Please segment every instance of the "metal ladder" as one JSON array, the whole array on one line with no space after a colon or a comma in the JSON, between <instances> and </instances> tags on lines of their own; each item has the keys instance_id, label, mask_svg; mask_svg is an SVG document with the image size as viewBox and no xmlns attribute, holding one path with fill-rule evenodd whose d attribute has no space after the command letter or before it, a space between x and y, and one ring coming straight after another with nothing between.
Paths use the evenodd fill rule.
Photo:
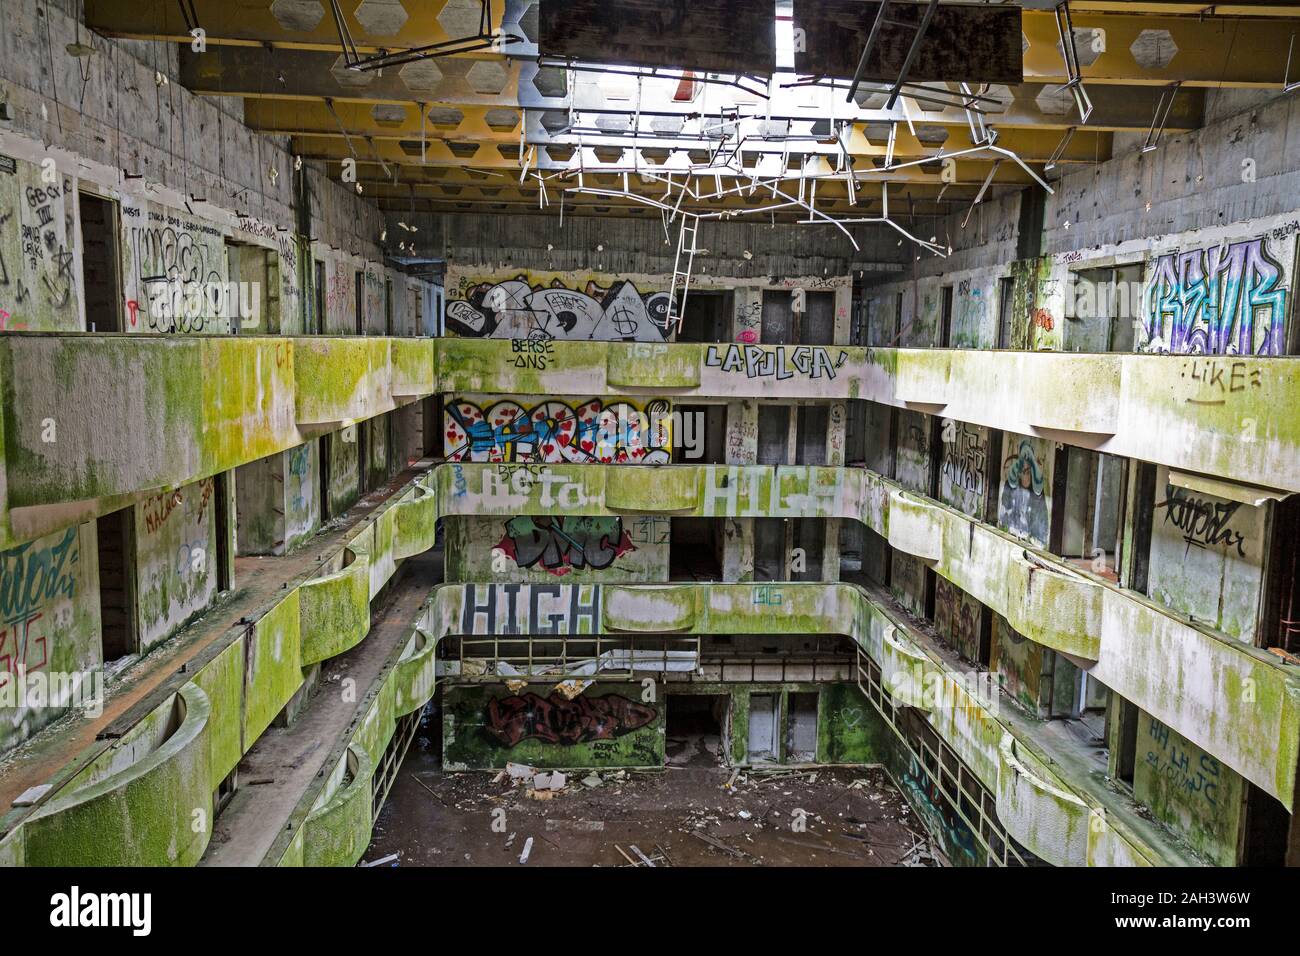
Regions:
<instances>
[{"instance_id":1,"label":"metal ladder","mask_svg":"<svg viewBox=\"0 0 1300 956\"><path fill-rule=\"evenodd\" d=\"M670 287L668 309L665 321L665 331L666 335L680 329L689 288L694 256L698 250L696 239L699 226L699 216L683 212L675 258L674 269ZM685 270L682 267L683 252L686 256ZM679 305L677 293L680 288L681 300Z\"/></svg>"}]
</instances>

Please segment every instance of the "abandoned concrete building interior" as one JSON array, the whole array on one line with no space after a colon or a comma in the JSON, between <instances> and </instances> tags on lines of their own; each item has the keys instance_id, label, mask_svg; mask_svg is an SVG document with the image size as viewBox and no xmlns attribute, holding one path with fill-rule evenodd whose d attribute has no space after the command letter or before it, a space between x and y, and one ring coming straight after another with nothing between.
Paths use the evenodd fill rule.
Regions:
<instances>
[{"instance_id":1,"label":"abandoned concrete building interior","mask_svg":"<svg viewBox=\"0 0 1300 956\"><path fill-rule=\"evenodd\" d=\"M1279 3L859 0L3 0L0 18L0 857L3 866L1255 866L1300 863L1295 807L1300 749L1300 330L1294 300L1300 231L1300 7Z\"/></svg>"}]
</instances>

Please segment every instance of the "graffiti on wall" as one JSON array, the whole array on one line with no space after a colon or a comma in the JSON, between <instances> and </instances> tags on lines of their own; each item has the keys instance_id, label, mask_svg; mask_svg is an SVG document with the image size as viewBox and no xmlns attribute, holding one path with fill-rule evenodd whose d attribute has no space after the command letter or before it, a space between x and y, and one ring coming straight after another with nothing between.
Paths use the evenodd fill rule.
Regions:
<instances>
[{"instance_id":1,"label":"graffiti on wall","mask_svg":"<svg viewBox=\"0 0 1300 956\"><path fill-rule=\"evenodd\" d=\"M1241 503L1201 497L1187 490L1166 484L1166 500L1157 503L1156 508L1165 508L1165 523L1173 525L1180 532L1187 547L1184 554L1189 553L1192 546L1209 550L1222 546L1229 552L1235 551L1239 557L1245 557L1245 538L1242 532L1233 528L1230 523Z\"/></svg>"},{"instance_id":2,"label":"graffiti on wall","mask_svg":"<svg viewBox=\"0 0 1300 956\"><path fill-rule=\"evenodd\" d=\"M497 546L520 568L529 568L539 565L552 574L562 576L573 570L608 568L619 556L635 549L620 517L537 517L522 515L510 519L505 525L505 535Z\"/></svg>"},{"instance_id":3,"label":"graffiti on wall","mask_svg":"<svg viewBox=\"0 0 1300 956\"><path fill-rule=\"evenodd\" d=\"M486 708L484 730L508 749L530 739L553 745L569 746L617 738L652 723L657 718L657 709L613 693L600 698L581 695L571 701L557 691L545 699L533 693L491 699Z\"/></svg>"},{"instance_id":4,"label":"graffiti on wall","mask_svg":"<svg viewBox=\"0 0 1300 956\"><path fill-rule=\"evenodd\" d=\"M988 456L988 437L986 429L955 420L947 419L942 422L942 457L940 475L940 496L945 502L956 505L968 514L978 515L985 493Z\"/></svg>"},{"instance_id":5,"label":"graffiti on wall","mask_svg":"<svg viewBox=\"0 0 1300 956\"><path fill-rule=\"evenodd\" d=\"M4 157L0 157L0 232L0 331L34 328L76 328L78 307L73 251L75 182L71 176L47 175L41 168Z\"/></svg>"},{"instance_id":6,"label":"graffiti on wall","mask_svg":"<svg viewBox=\"0 0 1300 956\"><path fill-rule=\"evenodd\" d=\"M597 398L582 403L552 399L527 407L512 400L499 401L487 408L463 399L449 402L444 413L445 457L450 461L495 462L551 462L645 464L665 464L670 461L671 445L668 402L659 399L646 402L643 410L628 402L606 403Z\"/></svg>"},{"instance_id":7,"label":"graffiti on wall","mask_svg":"<svg viewBox=\"0 0 1300 956\"><path fill-rule=\"evenodd\" d=\"M1142 351L1209 354L1282 355L1289 293L1282 264L1267 248L1264 236L1247 240L1162 255L1156 260L1144 295L1142 332L1139 346Z\"/></svg>"},{"instance_id":8,"label":"graffiti on wall","mask_svg":"<svg viewBox=\"0 0 1300 956\"><path fill-rule=\"evenodd\" d=\"M225 332L214 320L221 310L220 297L226 271L224 239L219 229L203 222L182 217L163 207L124 206L121 210L125 239L130 258L126 292L127 320L129 330L171 333ZM203 302L200 310L168 308L178 287L182 298Z\"/></svg>"},{"instance_id":9,"label":"graffiti on wall","mask_svg":"<svg viewBox=\"0 0 1300 956\"><path fill-rule=\"evenodd\" d=\"M79 558L78 531L74 526L61 533L0 553L0 687L18 673L34 673L45 668L50 659L51 643L62 622L50 618L51 607L58 601L70 601L75 598Z\"/></svg>"},{"instance_id":10,"label":"graffiti on wall","mask_svg":"<svg viewBox=\"0 0 1300 956\"><path fill-rule=\"evenodd\" d=\"M1005 460L1002 471L1004 476L999 506L999 523L1006 530L1019 536L1029 538L1041 544L1046 544L1049 531L1049 516L1046 495L1046 471L1039 457L1040 453L1032 440L1025 438L1020 441L1017 452Z\"/></svg>"},{"instance_id":11,"label":"graffiti on wall","mask_svg":"<svg viewBox=\"0 0 1300 956\"><path fill-rule=\"evenodd\" d=\"M499 585L468 584L465 589L460 633L467 635L502 634L589 634L598 632L600 621L600 589L591 585L536 585L512 583Z\"/></svg>"},{"instance_id":12,"label":"graffiti on wall","mask_svg":"<svg viewBox=\"0 0 1300 956\"><path fill-rule=\"evenodd\" d=\"M843 367L848 358L848 353L841 349L833 360L829 350L820 346L799 346L791 348L776 348L753 345L730 344L725 346L709 345L706 350L705 366L719 368L724 372L742 372L750 379L770 377L783 381L798 376L813 379L834 379L837 371Z\"/></svg>"},{"instance_id":13,"label":"graffiti on wall","mask_svg":"<svg viewBox=\"0 0 1300 956\"><path fill-rule=\"evenodd\" d=\"M490 338L594 340L603 341L662 341L667 333L665 325L669 301L668 292L641 293L630 281L617 281L605 288L592 281L582 290L568 288L555 279L551 285L530 284L526 275L500 282L471 284L468 280L463 281L459 299L447 301L445 309L447 329L459 335Z\"/></svg>"},{"instance_id":14,"label":"graffiti on wall","mask_svg":"<svg viewBox=\"0 0 1300 956\"><path fill-rule=\"evenodd\" d=\"M1218 760L1206 753L1197 750L1195 754L1180 738L1173 739L1169 728L1155 718L1148 716L1147 751L1144 758L1147 765L1175 791L1203 801L1211 807L1215 806L1221 778L1221 766Z\"/></svg>"},{"instance_id":15,"label":"graffiti on wall","mask_svg":"<svg viewBox=\"0 0 1300 956\"><path fill-rule=\"evenodd\" d=\"M995 337L988 325L991 295L985 295L986 290L968 278L958 283L955 293L951 343L953 347L987 348L992 346Z\"/></svg>"},{"instance_id":16,"label":"graffiti on wall","mask_svg":"<svg viewBox=\"0 0 1300 956\"><path fill-rule=\"evenodd\" d=\"M947 643L967 659L977 660L980 646L980 624L981 612L979 603L941 576L936 574L934 625L940 636L946 639Z\"/></svg>"},{"instance_id":17,"label":"graffiti on wall","mask_svg":"<svg viewBox=\"0 0 1300 956\"><path fill-rule=\"evenodd\" d=\"M951 802L929 773L914 756L909 755L907 768L901 776L902 789L909 797L909 802L929 823L931 828L941 840L948 855L959 865L976 865L980 854L971 830L953 808Z\"/></svg>"}]
</instances>

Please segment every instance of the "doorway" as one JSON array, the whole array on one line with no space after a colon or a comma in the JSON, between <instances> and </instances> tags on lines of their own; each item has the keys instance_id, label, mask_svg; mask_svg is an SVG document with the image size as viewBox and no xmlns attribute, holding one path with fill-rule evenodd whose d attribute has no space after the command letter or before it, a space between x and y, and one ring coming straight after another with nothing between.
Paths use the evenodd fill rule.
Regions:
<instances>
[{"instance_id":1,"label":"doorway","mask_svg":"<svg viewBox=\"0 0 1300 956\"><path fill-rule=\"evenodd\" d=\"M750 705L747 754L749 763L776 762L779 758L778 746L779 698L777 694L750 694Z\"/></svg>"},{"instance_id":2,"label":"doorway","mask_svg":"<svg viewBox=\"0 0 1300 956\"><path fill-rule=\"evenodd\" d=\"M124 332L122 320L123 300L118 249L118 207L116 202L83 192L78 197L81 233L86 319L86 328L92 332Z\"/></svg>"},{"instance_id":3,"label":"doorway","mask_svg":"<svg viewBox=\"0 0 1300 956\"><path fill-rule=\"evenodd\" d=\"M665 698L667 709L665 755L666 764L676 766L709 767L719 766L723 759L723 727L728 711L729 699L728 695L670 694Z\"/></svg>"},{"instance_id":4,"label":"doorway","mask_svg":"<svg viewBox=\"0 0 1300 956\"><path fill-rule=\"evenodd\" d=\"M134 510L129 507L98 518L96 524L99 577L99 593L101 624L101 659L106 665L135 653L137 647L136 630L134 567Z\"/></svg>"},{"instance_id":5,"label":"doorway","mask_svg":"<svg viewBox=\"0 0 1300 956\"><path fill-rule=\"evenodd\" d=\"M310 331L316 335L324 334L326 326L326 288L325 265L323 261L314 260L314 298L313 321Z\"/></svg>"},{"instance_id":6,"label":"doorway","mask_svg":"<svg viewBox=\"0 0 1300 956\"><path fill-rule=\"evenodd\" d=\"M814 692L807 693L789 693L788 698L788 717L786 738L786 762L799 763L810 763L816 761L819 693Z\"/></svg>"}]
</instances>

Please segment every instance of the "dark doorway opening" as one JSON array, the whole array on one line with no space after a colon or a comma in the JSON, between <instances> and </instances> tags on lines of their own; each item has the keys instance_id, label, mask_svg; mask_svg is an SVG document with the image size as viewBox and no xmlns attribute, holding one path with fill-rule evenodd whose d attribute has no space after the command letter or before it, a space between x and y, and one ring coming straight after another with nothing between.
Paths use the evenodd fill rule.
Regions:
<instances>
[{"instance_id":1,"label":"dark doorway opening","mask_svg":"<svg viewBox=\"0 0 1300 956\"><path fill-rule=\"evenodd\" d=\"M786 751L786 762L795 763L810 763L816 760L819 694L815 692L806 693L789 693L787 702L788 708Z\"/></svg>"},{"instance_id":2,"label":"dark doorway opening","mask_svg":"<svg viewBox=\"0 0 1300 956\"><path fill-rule=\"evenodd\" d=\"M358 271L355 275L355 331L357 335L366 335L364 302L365 286L365 273Z\"/></svg>"},{"instance_id":3,"label":"dark doorway opening","mask_svg":"<svg viewBox=\"0 0 1300 956\"><path fill-rule=\"evenodd\" d=\"M1286 864L1288 837L1291 825L1291 816L1280 802L1254 784L1246 781L1247 792L1246 811L1246 823L1242 846L1241 864L1245 866L1282 866Z\"/></svg>"},{"instance_id":4,"label":"dark doorway opening","mask_svg":"<svg viewBox=\"0 0 1300 956\"><path fill-rule=\"evenodd\" d=\"M763 465L782 465L788 463L788 457L791 405L760 404L758 408L758 426L756 463Z\"/></svg>"},{"instance_id":5,"label":"dark doorway opening","mask_svg":"<svg viewBox=\"0 0 1300 956\"><path fill-rule=\"evenodd\" d=\"M229 496L229 472L215 474L213 493L215 504L216 534L217 586L218 592L230 591L233 587L231 546L232 534L232 519Z\"/></svg>"},{"instance_id":6,"label":"dark doorway opening","mask_svg":"<svg viewBox=\"0 0 1300 956\"><path fill-rule=\"evenodd\" d=\"M670 558L669 581L719 581L722 577L721 563L722 539L720 524L724 519L717 518L671 517L669 550Z\"/></svg>"},{"instance_id":7,"label":"dark doorway opening","mask_svg":"<svg viewBox=\"0 0 1300 956\"><path fill-rule=\"evenodd\" d=\"M834 292L808 292L805 297L806 311L799 321L799 333L796 340L801 344L810 345L831 345L834 340Z\"/></svg>"},{"instance_id":8,"label":"dark doorway opening","mask_svg":"<svg viewBox=\"0 0 1300 956\"><path fill-rule=\"evenodd\" d=\"M829 405L823 404L800 404L797 409L795 465L827 466L827 446L829 415Z\"/></svg>"},{"instance_id":9,"label":"dark doorway opening","mask_svg":"<svg viewBox=\"0 0 1300 956\"><path fill-rule=\"evenodd\" d=\"M763 291L762 322L759 341L763 344L788 344L794 341L794 314L792 310L791 293L783 291Z\"/></svg>"},{"instance_id":10,"label":"dark doorway opening","mask_svg":"<svg viewBox=\"0 0 1300 956\"><path fill-rule=\"evenodd\" d=\"M318 439L320 465L319 474L320 483L321 517L322 524L334 517L330 501L330 492L331 484L330 475L332 467L331 436L327 434Z\"/></svg>"},{"instance_id":11,"label":"dark doorway opening","mask_svg":"<svg viewBox=\"0 0 1300 956\"><path fill-rule=\"evenodd\" d=\"M118 210L115 202L87 193L80 193L78 198L81 229L83 270L85 293L86 327L91 332L124 332L122 320L123 297L121 289L120 260L117 249L118 223Z\"/></svg>"},{"instance_id":12,"label":"dark doorway opening","mask_svg":"<svg viewBox=\"0 0 1300 956\"><path fill-rule=\"evenodd\" d=\"M942 293L942 304L940 333L938 346L942 348L951 348L952 336L953 286L943 286Z\"/></svg>"},{"instance_id":13,"label":"dark doorway opening","mask_svg":"<svg viewBox=\"0 0 1300 956\"><path fill-rule=\"evenodd\" d=\"M134 525L132 508L125 508L99 518L96 523L99 573L102 659L106 664L134 653L137 648L134 596Z\"/></svg>"},{"instance_id":14,"label":"dark doorway opening","mask_svg":"<svg viewBox=\"0 0 1300 956\"><path fill-rule=\"evenodd\" d=\"M326 282L324 261L314 260L314 303L312 323L310 331L315 334L324 334L326 326Z\"/></svg>"},{"instance_id":15,"label":"dark doorway opening","mask_svg":"<svg viewBox=\"0 0 1300 956\"><path fill-rule=\"evenodd\" d=\"M1277 647L1292 653L1300 652L1300 549L1295 545L1300 539L1300 497L1294 495L1276 502L1273 507L1273 521L1265 567L1266 579L1264 626L1261 631L1261 645L1265 647Z\"/></svg>"},{"instance_id":16,"label":"dark doorway opening","mask_svg":"<svg viewBox=\"0 0 1300 956\"><path fill-rule=\"evenodd\" d=\"M997 348L1002 349L1013 348L1014 316L1014 301L1015 281L1014 277L1004 277L999 280L999 316Z\"/></svg>"},{"instance_id":17,"label":"dark doorway opening","mask_svg":"<svg viewBox=\"0 0 1300 956\"><path fill-rule=\"evenodd\" d=\"M687 295L681 325L675 337L676 342L716 343L728 341L727 320L730 314L732 293L726 292L692 292Z\"/></svg>"},{"instance_id":18,"label":"dark doorway opening","mask_svg":"<svg viewBox=\"0 0 1300 956\"><path fill-rule=\"evenodd\" d=\"M676 766L713 767L723 762L723 726L728 710L729 697L724 695L670 694L666 698L666 732L665 755L666 763Z\"/></svg>"}]
</instances>

